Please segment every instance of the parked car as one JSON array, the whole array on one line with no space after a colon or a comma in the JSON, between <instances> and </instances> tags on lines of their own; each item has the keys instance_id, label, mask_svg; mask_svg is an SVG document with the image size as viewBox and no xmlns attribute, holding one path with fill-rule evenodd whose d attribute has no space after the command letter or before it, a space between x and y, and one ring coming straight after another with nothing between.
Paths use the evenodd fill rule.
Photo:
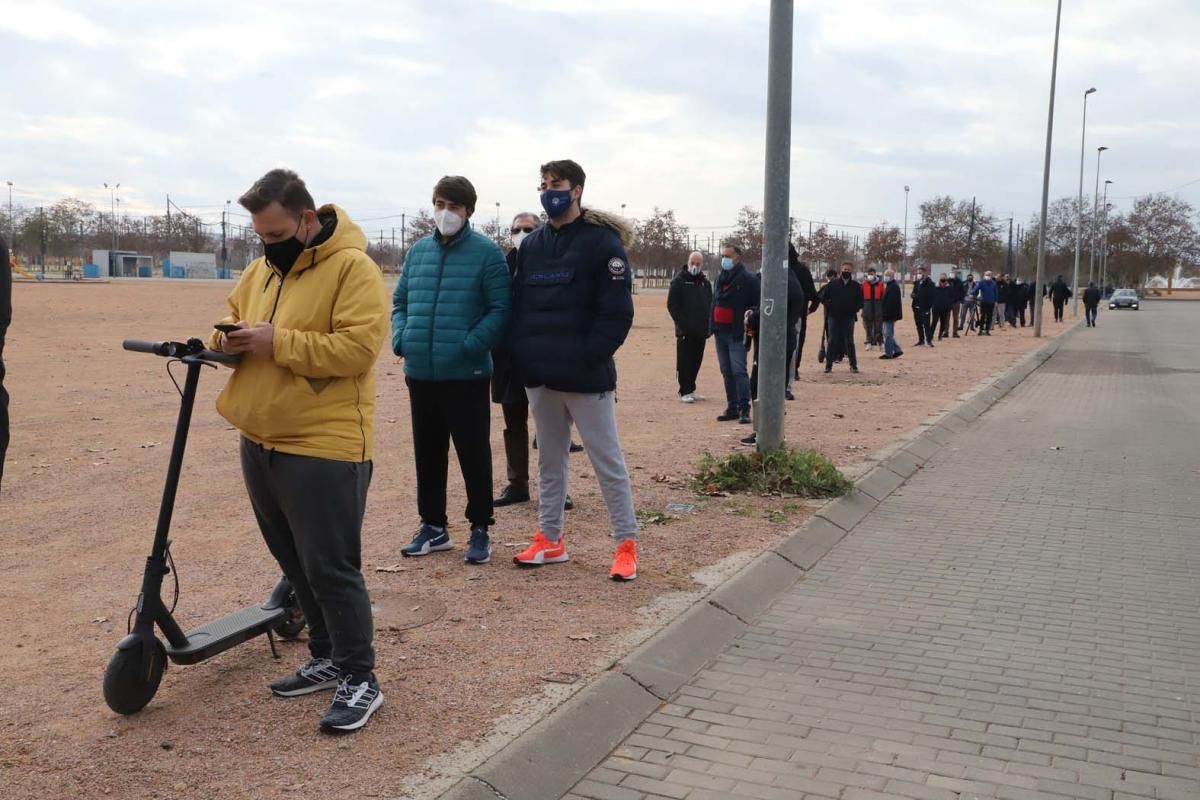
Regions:
<instances>
[{"instance_id":1,"label":"parked car","mask_svg":"<svg viewBox=\"0 0 1200 800\"><path fill-rule=\"evenodd\" d=\"M1113 293L1109 299L1109 309L1128 308L1135 310L1139 310L1139 298L1135 290L1131 289L1118 289Z\"/></svg>"}]
</instances>

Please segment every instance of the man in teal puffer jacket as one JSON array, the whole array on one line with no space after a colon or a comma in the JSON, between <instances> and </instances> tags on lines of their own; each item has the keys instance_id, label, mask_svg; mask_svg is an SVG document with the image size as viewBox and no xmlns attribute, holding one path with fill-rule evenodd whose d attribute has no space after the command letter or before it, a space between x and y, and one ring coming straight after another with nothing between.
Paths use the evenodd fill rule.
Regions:
<instances>
[{"instance_id":1,"label":"man in teal puffer jacket","mask_svg":"<svg viewBox=\"0 0 1200 800\"><path fill-rule=\"evenodd\" d=\"M409 251L393 299L393 352L403 358L411 410L420 526L411 542L402 548L403 556L421 556L453 548L447 531L446 492L449 444L452 438L469 496L465 515L472 526L465 561L479 565L490 560L489 526L494 524L489 389L493 366L490 352L503 335L511 314L511 284L504 256L494 241L472 229L468 221L475 209L477 194L467 178L447 175L433 189L435 233L416 242Z\"/></svg>"}]
</instances>

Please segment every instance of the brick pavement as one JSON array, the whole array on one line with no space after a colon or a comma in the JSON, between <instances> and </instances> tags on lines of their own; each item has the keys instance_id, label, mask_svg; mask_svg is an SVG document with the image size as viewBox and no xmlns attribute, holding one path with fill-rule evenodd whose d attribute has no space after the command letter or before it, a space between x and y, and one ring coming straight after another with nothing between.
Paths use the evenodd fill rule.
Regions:
<instances>
[{"instance_id":1,"label":"brick pavement","mask_svg":"<svg viewBox=\"0 0 1200 800\"><path fill-rule=\"evenodd\" d=\"M1192 342L1200 309L1189 304L1148 303L1142 312L1104 313L1096 330L1079 329L1047 364L946 446L735 641L647 720L566 796L571 800L805 798L941 800L1063 798L1194 800L1200 797L1200 691L1192 677L1200 658L1200 407L1200 355Z\"/></svg>"}]
</instances>

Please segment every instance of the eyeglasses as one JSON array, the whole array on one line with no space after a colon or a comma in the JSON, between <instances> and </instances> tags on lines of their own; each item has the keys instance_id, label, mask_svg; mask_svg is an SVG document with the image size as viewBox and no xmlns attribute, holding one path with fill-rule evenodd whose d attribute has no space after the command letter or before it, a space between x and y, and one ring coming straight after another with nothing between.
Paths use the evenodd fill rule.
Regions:
<instances>
[{"instance_id":1,"label":"eyeglasses","mask_svg":"<svg viewBox=\"0 0 1200 800\"><path fill-rule=\"evenodd\" d=\"M532 233L535 229L532 227L515 227L511 229L510 233L514 235L521 232L527 233Z\"/></svg>"}]
</instances>

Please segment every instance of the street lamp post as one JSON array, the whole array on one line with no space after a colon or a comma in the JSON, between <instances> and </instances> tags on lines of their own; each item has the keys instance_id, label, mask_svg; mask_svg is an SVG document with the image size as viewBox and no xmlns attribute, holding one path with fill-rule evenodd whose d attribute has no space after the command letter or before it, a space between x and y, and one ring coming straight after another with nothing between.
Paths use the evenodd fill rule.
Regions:
<instances>
[{"instance_id":1,"label":"street lamp post","mask_svg":"<svg viewBox=\"0 0 1200 800\"><path fill-rule=\"evenodd\" d=\"M1086 129L1087 107L1088 96L1097 90L1093 87L1085 91L1083 101L1083 119L1081 133L1081 143L1080 172L1077 205L1077 230L1074 265L1073 282L1073 315L1077 317L1078 311L1079 294L1078 288L1080 261L1080 255L1082 244L1082 223L1083 205L1082 192L1084 176Z\"/></svg>"},{"instance_id":2,"label":"street lamp post","mask_svg":"<svg viewBox=\"0 0 1200 800\"><path fill-rule=\"evenodd\" d=\"M1102 228L1103 232L1102 237L1102 243L1097 267L1100 277L1101 286L1103 287L1105 276L1107 252L1107 235L1108 231L1107 216L1110 206L1107 202L1107 190L1109 185L1115 183L1111 180L1105 180L1104 184ZM1089 284L1094 278L1089 270Z\"/></svg>"},{"instance_id":3,"label":"street lamp post","mask_svg":"<svg viewBox=\"0 0 1200 800\"><path fill-rule=\"evenodd\" d=\"M111 187L105 181L104 187L110 191L110 209L112 221L112 249L114 253L117 249L116 226L115 195L115 191L120 188L120 182ZM110 255L110 264L111 266L113 256Z\"/></svg>"},{"instance_id":4,"label":"street lamp post","mask_svg":"<svg viewBox=\"0 0 1200 800\"><path fill-rule=\"evenodd\" d=\"M119 227L117 227L117 221L119 218L120 197L115 198L116 211L116 215L114 218L114 232L116 244L115 249L119 249Z\"/></svg>"},{"instance_id":5,"label":"street lamp post","mask_svg":"<svg viewBox=\"0 0 1200 800\"><path fill-rule=\"evenodd\" d=\"M904 225L903 248L901 266L902 273L899 278L901 296L903 299L905 288L905 277L907 273L908 246L907 242L908 230L908 221L907 223L909 203L910 185L904 185L905 197Z\"/></svg>"},{"instance_id":6,"label":"street lamp post","mask_svg":"<svg viewBox=\"0 0 1200 800\"><path fill-rule=\"evenodd\" d=\"M1045 285L1045 239L1048 204L1050 169L1052 149L1052 138L1059 40L1061 21L1062 0L1058 0L1057 7L1051 78L1046 143L1043 178L1043 187L1039 228L1036 285L1039 289ZM1034 337L1041 338L1043 303L1040 292L1035 292Z\"/></svg>"},{"instance_id":7,"label":"street lamp post","mask_svg":"<svg viewBox=\"0 0 1200 800\"><path fill-rule=\"evenodd\" d=\"M755 412L756 442L759 454L776 451L784 446L784 388L786 373L789 202L790 186L794 0L772 0L770 5L768 58L763 247L758 354L761 387Z\"/></svg>"},{"instance_id":8,"label":"street lamp post","mask_svg":"<svg viewBox=\"0 0 1200 800\"><path fill-rule=\"evenodd\" d=\"M1092 221L1092 227L1089 260L1089 275L1092 273L1095 262L1097 239L1097 234L1096 227L1099 208L1100 160L1102 153L1109 148L1102 146L1097 149L1096 187L1094 194L1094 205Z\"/></svg>"}]
</instances>

